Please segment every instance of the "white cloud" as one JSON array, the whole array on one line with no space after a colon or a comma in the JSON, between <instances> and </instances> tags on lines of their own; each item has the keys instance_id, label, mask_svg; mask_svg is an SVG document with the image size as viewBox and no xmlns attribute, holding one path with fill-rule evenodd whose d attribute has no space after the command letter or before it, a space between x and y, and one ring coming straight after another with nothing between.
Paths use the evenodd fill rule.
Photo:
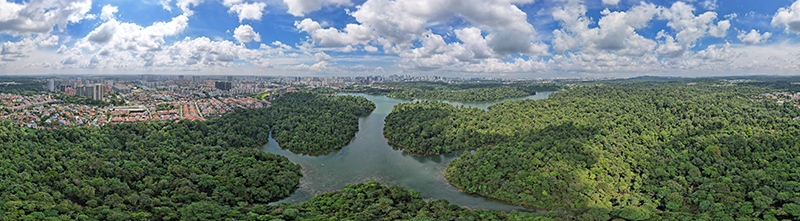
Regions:
<instances>
[{"instance_id":1,"label":"white cloud","mask_svg":"<svg viewBox=\"0 0 800 221\"><path fill-rule=\"evenodd\" d=\"M469 53L469 57L463 57L459 60L483 59L497 56L489 45L489 43L481 34L481 30L477 28L473 27L467 27L469 28L459 29L454 31L458 39L463 42L464 52Z\"/></svg>"},{"instance_id":2,"label":"white cloud","mask_svg":"<svg viewBox=\"0 0 800 221\"><path fill-rule=\"evenodd\" d=\"M364 45L364 50L370 53L374 53L378 52L379 49L376 47L370 45L366 45L365 47Z\"/></svg>"},{"instance_id":3,"label":"white cloud","mask_svg":"<svg viewBox=\"0 0 800 221\"><path fill-rule=\"evenodd\" d=\"M612 51L631 56L642 56L646 53L652 51L655 46L655 41L643 37L636 32L637 29L646 28L650 22L660 10L656 5L643 3L625 11L618 11L612 12L607 9L601 12L602 16L598 22L596 28L587 27L593 22L585 15L587 11L585 5L574 3L569 3L551 12L552 16L562 24L563 29L556 29L553 33L554 39L552 43L555 51L562 54L569 50L576 50L582 47L582 51L586 53L598 53L604 51Z\"/></svg>"},{"instance_id":4,"label":"white cloud","mask_svg":"<svg viewBox=\"0 0 800 221\"><path fill-rule=\"evenodd\" d=\"M757 30L753 29L748 33L745 31L740 31L737 37L743 43L747 45L750 45L767 42L765 41L773 35L769 32L766 32L762 34L760 34Z\"/></svg>"},{"instance_id":5,"label":"white cloud","mask_svg":"<svg viewBox=\"0 0 800 221\"><path fill-rule=\"evenodd\" d=\"M32 33L48 33L53 30L53 26L58 26L60 31L66 30L68 24L73 23L77 23L91 16L88 13L91 8L91 0L73 0L51 1L35 0L20 4L9 2L4 0L0 2L0 32L6 32L14 35L18 35Z\"/></svg>"},{"instance_id":6,"label":"white cloud","mask_svg":"<svg viewBox=\"0 0 800 221\"><path fill-rule=\"evenodd\" d=\"M357 51L357 49L351 45L347 45L347 46L340 48L336 51L339 51L345 53L350 53L356 51Z\"/></svg>"},{"instance_id":7,"label":"white cloud","mask_svg":"<svg viewBox=\"0 0 800 221\"><path fill-rule=\"evenodd\" d=\"M728 20L733 20L737 18L738 18L739 14L735 13L730 13L732 14L728 14L723 17Z\"/></svg>"},{"instance_id":8,"label":"white cloud","mask_svg":"<svg viewBox=\"0 0 800 221\"><path fill-rule=\"evenodd\" d=\"M159 3L162 7L164 9L171 12L172 10L171 6L170 5L170 4L172 0L159 0Z\"/></svg>"},{"instance_id":9,"label":"white cloud","mask_svg":"<svg viewBox=\"0 0 800 221\"><path fill-rule=\"evenodd\" d=\"M322 28L321 24L308 18L304 19L305 20L295 22L295 26L301 31L309 33L316 44L328 47L339 47L352 44L363 44L373 39L374 35L370 29L362 25L353 24L349 24L344 28L342 32L334 28Z\"/></svg>"},{"instance_id":10,"label":"white cloud","mask_svg":"<svg viewBox=\"0 0 800 221\"><path fill-rule=\"evenodd\" d=\"M425 41L429 26L444 23L452 19L464 19L480 32L482 44L486 47L476 47L473 41L469 43L470 49L484 50L488 47L492 52L480 51L469 52L479 57L498 56L507 56L520 53L535 55L542 55L547 54L548 46L540 43L537 39L537 33L533 26L527 22L527 14L518 8L516 4L526 4L532 1L495 1L473 0L469 1L451 0L400 0L396 1L382 0L370 0L357 7L359 9L349 13L359 23L355 24L349 24L343 29L325 28L318 22L308 19L296 22L295 26L300 30L310 34L315 44L327 47L337 47L375 42L383 46L384 52L390 54L399 54L406 50L411 50L414 41Z\"/></svg>"},{"instance_id":11,"label":"white cloud","mask_svg":"<svg viewBox=\"0 0 800 221\"><path fill-rule=\"evenodd\" d=\"M606 5L615 5L619 4L620 0L602 0L602 3Z\"/></svg>"},{"instance_id":12,"label":"white cloud","mask_svg":"<svg viewBox=\"0 0 800 221\"><path fill-rule=\"evenodd\" d=\"M773 17L771 23L772 26L785 26L785 31L788 33L800 33L800 0L793 3L790 7L786 8L781 7Z\"/></svg>"},{"instance_id":13,"label":"white cloud","mask_svg":"<svg viewBox=\"0 0 800 221\"><path fill-rule=\"evenodd\" d=\"M717 0L705 0L700 3L700 4L704 9L709 10L713 10L711 11L718 9Z\"/></svg>"},{"instance_id":14,"label":"white cloud","mask_svg":"<svg viewBox=\"0 0 800 221\"><path fill-rule=\"evenodd\" d=\"M669 8L664 10L659 14L662 19L668 20L667 26L678 32L674 38L675 42L670 42L668 38L667 44L677 43L683 50L687 50L693 48L699 39L707 35L715 37L724 37L730 27L730 20L719 21L715 26L714 22L717 18L717 13L709 11L696 16L694 14L695 7L682 2L676 2ZM672 45L664 45L663 49L669 48L670 54L683 54L683 52L673 51L671 49L678 49Z\"/></svg>"},{"instance_id":15,"label":"white cloud","mask_svg":"<svg viewBox=\"0 0 800 221\"><path fill-rule=\"evenodd\" d=\"M203 3L205 1L203 0L177 0L177 2L176 4L184 13L189 15L190 17L193 13L193 11L188 7L195 7Z\"/></svg>"},{"instance_id":16,"label":"white cloud","mask_svg":"<svg viewBox=\"0 0 800 221\"><path fill-rule=\"evenodd\" d=\"M102 24L86 36L84 40L105 45L116 50L149 51L158 50L162 50L162 46L165 42L163 36L173 36L182 33L188 26L188 18L186 13L173 18L170 22L157 22L147 27L142 27L136 24L131 23L119 22L114 19L112 19Z\"/></svg>"},{"instance_id":17,"label":"white cloud","mask_svg":"<svg viewBox=\"0 0 800 221\"><path fill-rule=\"evenodd\" d=\"M698 51L695 56L706 60L717 61L730 61L736 57L740 55L732 49L730 44L726 43L723 47L717 47L716 45L712 45L708 46L705 50Z\"/></svg>"},{"instance_id":18,"label":"white cloud","mask_svg":"<svg viewBox=\"0 0 800 221\"><path fill-rule=\"evenodd\" d=\"M323 52L319 52L314 55L316 62L328 61L332 60L332 57L329 55Z\"/></svg>"},{"instance_id":19,"label":"white cloud","mask_svg":"<svg viewBox=\"0 0 800 221\"><path fill-rule=\"evenodd\" d=\"M261 37L259 33L255 32L253 28L249 25L241 25L235 29L234 34L234 38L238 41L243 43L247 43L253 41L259 42L261 41Z\"/></svg>"},{"instance_id":20,"label":"white cloud","mask_svg":"<svg viewBox=\"0 0 800 221\"><path fill-rule=\"evenodd\" d=\"M56 53L58 54L62 54L66 52L68 49L65 45L61 45L57 51Z\"/></svg>"},{"instance_id":21,"label":"white cloud","mask_svg":"<svg viewBox=\"0 0 800 221\"><path fill-rule=\"evenodd\" d=\"M667 34L663 30L657 34L658 38L662 38L665 40L658 46L657 52L663 56L673 58L678 57L684 54L687 49L685 45L682 45L676 42L672 36Z\"/></svg>"},{"instance_id":22,"label":"white cloud","mask_svg":"<svg viewBox=\"0 0 800 221\"><path fill-rule=\"evenodd\" d=\"M99 17L103 20L109 20L114 18L114 13L118 12L118 8L114 6L108 5L107 5L103 7L101 11L101 16Z\"/></svg>"},{"instance_id":23,"label":"white cloud","mask_svg":"<svg viewBox=\"0 0 800 221\"><path fill-rule=\"evenodd\" d=\"M320 9L325 6L349 6L353 3L349 0L282 0L288 7L287 12L295 16L301 17L310 12L316 11Z\"/></svg>"},{"instance_id":24,"label":"white cloud","mask_svg":"<svg viewBox=\"0 0 800 221\"><path fill-rule=\"evenodd\" d=\"M255 20L261 20L264 13L264 9L267 5L264 3L259 2L257 3L252 3L236 4L229 6L229 12L235 12L238 16L240 22L246 19Z\"/></svg>"},{"instance_id":25,"label":"white cloud","mask_svg":"<svg viewBox=\"0 0 800 221\"><path fill-rule=\"evenodd\" d=\"M59 36L50 36L42 34L39 34L35 37L26 37L16 42L6 42L1 45L0 50L0 59L4 61L15 61L23 59L29 57L31 53L40 47L49 47L57 45L59 40Z\"/></svg>"}]
</instances>

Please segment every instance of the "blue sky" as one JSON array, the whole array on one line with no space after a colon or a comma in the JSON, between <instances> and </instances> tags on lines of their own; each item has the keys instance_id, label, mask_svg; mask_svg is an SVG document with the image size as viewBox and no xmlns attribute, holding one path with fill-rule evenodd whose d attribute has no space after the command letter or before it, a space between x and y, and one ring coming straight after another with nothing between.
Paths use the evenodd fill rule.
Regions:
<instances>
[{"instance_id":1,"label":"blue sky","mask_svg":"<svg viewBox=\"0 0 800 221\"><path fill-rule=\"evenodd\" d=\"M143 74L327 76L386 75L390 74L543 78L558 77L620 77L646 75L690 76L775 74L790 75L800 73L800 0L751 1L737 0L650 1L628 0L259 0L159 0L137 1L46 0L14 1L0 0L0 69L7 74Z\"/></svg>"}]
</instances>

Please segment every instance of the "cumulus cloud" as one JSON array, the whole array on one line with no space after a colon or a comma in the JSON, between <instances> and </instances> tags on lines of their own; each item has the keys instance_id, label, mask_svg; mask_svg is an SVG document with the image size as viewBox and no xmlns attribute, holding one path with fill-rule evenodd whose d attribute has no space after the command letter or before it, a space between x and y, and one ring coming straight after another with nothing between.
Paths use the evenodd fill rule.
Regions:
<instances>
[{"instance_id":1,"label":"cumulus cloud","mask_svg":"<svg viewBox=\"0 0 800 221\"><path fill-rule=\"evenodd\" d=\"M717 61L732 61L730 60L740 55L731 48L730 43L727 43L721 47L717 47L716 45L712 45L708 46L705 50L698 51L695 56L706 60Z\"/></svg>"},{"instance_id":2,"label":"cumulus cloud","mask_svg":"<svg viewBox=\"0 0 800 221\"><path fill-rule=\"evenodd\" d=\"M451 19L460 18L469 22L474 26L488 33L486 37L489 44L496 53L505 54L519 53L544 54L542 45L535 43L537 33L533 26L527 22L527 14L519 9L516 5L508 1L491 1L473 0L469 1L453 0L436 0L432 1L410 0L391 1L385 0L372 0L366 2L350 15L363 25L369 26L380 36L390 41L384 43L390 43L406 47L413 40L419 39L427 31L427 27L438 22L446 22ZM384 48L392 47L385 44ZM520 1L519 4L528 3ZM423 8L428 10L418 10Z\"/></svg>"},{"instance_id":3,"label":"cumulus cloud","mask_svg":"<svg viewBox=\"0 0 800 221\"><path fill-rule=\"evenodd\" d=\"M199 5L203 3L205 1L203 0L177 0L176 6L177 5L185 14L192 15L193 13L193 11L188 7L194 7Z\"/></svg>"},{"instance_id":4,"label":"cumulus cloud","mask_svg":"<svg viewBox=\"0 0 800 221\"><path fill-rule=\"evenodd\" d=\"M366 45L365 47L364 45L364 50L370 53L374 53L378 52L379 49L376 47L370 45Z\"/></svg>"},{"instance_id":5,"label":"cumulus cloud","mask_svg":"<svg viewBox=\"0 0 800 221\"><path fill-rule=\"evenodd\" d=\"M717 13L709 11L696 16L694 14L695 8L692 6L682 2L676 2L669 8L664 10L660 15L663 19L669 20L667 26L678 32L675 36L676 40L687 49L689 48L693 48L698 39L702 38L707 34L716 37L724 37L730 27L730 22L727 20L719 21L715 26L714 22L717 18Z\"/></svg>"},{"instance_id":6,"label":"cumulus cloud","mask_svg":"<svg viewBox=\"0 0 800 221\"><path fill-rule=\"evenodd\" d=\"M304 19L304 20L295 22L295 26L301 31L309 33L316 44L327 47L339 47L352 44L362 44L368 42L374 38L373 32L366 26L354 24L349 24L341 31L334 28L322 28L321 24L308 18Z\"/></svg>"},{"instance_id":7,"label":"cumulus cloud","mask_svg":"<svg viewBox=\"0 0 800 221\"><path fill-rule=\"evenodd\" d=\"M602 0L602 3L606 5L615 5L619 4L620 0Z\"/></svg>"},{"instance_id":8,"label":"cumulus cloud","mask_svg":"<svg viewBox=\"0 0 800 221\"><path fill-rule=\"evenodd\" d=\"M182 33L188 26L188 17L186 13L173 18L170 22L157 22L147 27L142 27L136 24L131 23L119 22L114 19L112 19L102 24L97 28L88 34L84 39L89 42L103 44L114 49L119 50L146 51L161 50L165 42L163 36L173 36Z\"/></svg>"},{"instance_id":9,"label":"cumulus cloud","mask_svg":"<svg viewBox=\"0 0 800 221\"><path fill-rule=\"evenodd\" d=\"M73 0L51 1L35 0L19 4L2 0L0 3L0 32L5 32L17 35L32 33L48 33L53 30L53 26L58 26L60 31L66 30L67 24L73 23L77 23L92 16L88 13L91 8L91 0Z\"/></svg>"},{"instance_id":10,"label":"cumulus cloud","mask_svg":"<svg viewBox=\"0 0 800 221\"><path fill-rule=\"evenodd\" d=\"M328 61L332 60L332 57L329 55L323 52L319 52L314 55L316 62Z\"/></svg>"},{"instance_id":11,"label":"cumulus cloud","mask_svg":"<svg viewBox=\"0 0 800 221\"><path fill-rule=\"evenodd\" d=\"M704 9L709 10L715 10L718 8L717 1L718 0L705 0L700 3L700 4Z\"/></svg>"},{"instance_id":12,"label":"cumulus cloud","mask_svg":"<svg viewBox=\"0 0 800 221\"><path fill-rule=\"evenodd\" d=\"M40 34L35 37L26 37L16 42L6 42L1 45L0 50L0 58L4 61L15 61L23 59L29 57L30 53L34 51L40 47L49 47L57 45L59 40L59 36L51 36Z\"/></svg>"},{"instance_id":13,"label":"cumulus cloud","mask_svg":"<svg viewBox=\"0 0 800 221\"><path fill-rule=\"evenodd\" d=\"M235 29L234 34L234 38L238 41L243 43L247 43L253 41L259 42L261 41L261 37L259 33L255 32L253 28L249 25L241 25Z\"/></svg>"},{"instance_id":14,"label":"cumulus cloud","mask_svg":"<svg viewBox=\"0 0 800 221\"><path fill-rule=\"evenodd\" d=\"M118 12L118 8L114 6L108 5L107 5L103 7L101 11L101 16L99 17L103 20L109 20L113 18L114 18L114 13Z\"/></svg>"},{"instance_id":15,"label":"cumulus cloud","mask_svg":"<svg viewBox=\"0 0 800 221\"><path fill-rule=\"evenodd\" d=\"M635 30L647 27L649 22L660 12L660 8L652 4L642 3L626 11L611 11L607 9L601 12L602 16L597 23L598 27L594 28L588 28L592 21L586 15L587 9L583 4L569 3L551 12L554 18L562 23L563 29L556 29L553 33L553 47L555 51L562 54L569 50L576 50L582 47L583 51L587 53L596 53L604 51L613 51L622 54L636 56L641 56L648 51L652 51L656 43L652 40L645 38L638 34Z\"/></svg>"},{"instance_id":16,"label":"cumulus cloud","mask_svg":"<svg viewBox=\"0 0 800 221\"><path fill-rule=\"evenodd\" d=\"M320 9L325 6L349 6L353 3L349 0L282 0L288 7L287 13L300 17L304 16L307 13L319 10Z\"/></svg>"},{"instance_id":17,"label":"cumulus cloud","mask_svg":"<svg viewBox=\"0 0 800 221\"><path fill-rule=\"evenodd\" d=\"M773 35L769 32L766 32L762 34L760 34L757 30L753 29L748 33L745 31L740 31L737 37L743 43L747 45L750 45L767 42L765 41Z\"/></svg>"},{"instance_id":18,"label":"cumulus cloud","mask_svg":"<svg viewBox=\"0 0 800 221\"><path fill-rule=\"evenodd\" d=\"M264 9L267 5L264 3L258 2L256 3L249 3L233 4L229 6L229 12L236 13L238 16L240 22L246 19L253 20L260 20L264 13Z\"/></svg>"},{"instance_id":19,"label":"cumulus cloud","mask_svg":"<svg viewBox=\"0 0 800 221\"><path fill-rule=\"evenodd\" d=\"M481 59L494 58L502 58L521 53L535 56L548 54L549 46L538 41L536 29L527 21L527 14L518 8L516 4L525 4L533 2L528 0L515 1L453 0L435 0L431 1L415 0L370 0L356 8L359 10L348 13L359 23L347 24L344 29L328 28L318 22L308 18L294 23L299 31L308 33L315 44L325 47L345 47L351 45L365 45L364 50L371 53L379 51L377 47L370 45L380 45L385 53L399 55L405 67L422 70L436 69L451 65L459 65L463 66L462 62L478 63ZM453 19L463 19L471 25L452 31L459 42L446 43L441 35L432 33L429 27L448 22ZM420 43L422 47L415 47L415 42Z\"/></svg>"},{"instance_id":20,"label":"cumulus cloud","mask_svg":"<svg viewBox=\"0 0 800 221\"><path fill-rule=\"evenodd\" d=\"M790 33L800 33L800 0L793 3L790 7L787 8L781 7L773 17L771 23L772 26L785 26L785 32Z\"/></svg>"}]
</instances>

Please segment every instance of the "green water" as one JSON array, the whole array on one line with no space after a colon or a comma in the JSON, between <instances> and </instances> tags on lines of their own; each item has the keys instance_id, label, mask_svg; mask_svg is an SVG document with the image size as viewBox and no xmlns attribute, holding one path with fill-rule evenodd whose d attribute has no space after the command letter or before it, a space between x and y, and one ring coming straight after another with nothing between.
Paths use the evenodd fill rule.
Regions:
<instances>
[{"instance_id":1,"label":"green water","mask_svg":"<svg viewBox=\"0 0 800 221\"><path fill-rule=\"evenodd\" d=\"M458 151L441 155L431 156L412 156L390 146L382 134L385 118L391 111L393 106L398 103L411 101L390 98L383 96L351 94L355 96L363 96L376 104L376 108L370 115L359 118L359 130L351 143L339 151L325 155L314 156L302 154L295 154L289 151L281 149L276 141L270 138L269 142L262 151L279 154L287 157L293 162L302 166L304 176L301 180L299 188L289 197L278 202L300 203L308 200L317 194L338 190L348 184L366 182L373 180L385 184L401 185L409 189L420 191L423 198L430 199L447 199L450 203L474 209L485 209L511 211L525 211L534 212L535 210L509 204L477 195L464 193L444 180L444 172L449 162L457 158L463 151ZM461 105L485 109L492 104L509 100L532 99L546 99L550 92L526 97L493 102L470 103L464 102L446 102L455 105Z\"/></svg>"}]
</instances>

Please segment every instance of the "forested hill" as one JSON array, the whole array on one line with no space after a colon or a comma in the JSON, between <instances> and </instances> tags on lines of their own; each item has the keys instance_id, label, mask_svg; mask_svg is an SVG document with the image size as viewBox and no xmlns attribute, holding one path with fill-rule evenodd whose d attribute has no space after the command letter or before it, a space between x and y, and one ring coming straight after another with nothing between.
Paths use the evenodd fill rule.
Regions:
<instances>
[{"instance_id":1,"label":"forested hill","mask_svg":"<svg viewBox=\"0 0 800 221\"><path fill-rule=\"evenodd\" d=\"M396 143L404 142L407 148L426 153L481 146L473 153L468 152L449 164L446 175L447 180L464 190L522 205L540 208L569 210L586 219L606 220L610 217L625 215L630 220L686 219L701 220L800 219L800 157L800 123L791 119L800 116L800 109L791 105L780 105L772 101L753 101L752 95L763 93L770 89L747 86L723 87L677 84L623 84L603 87L578 87L550 95L550 99L507 102L491 106L488 111L455 108L430 102L398 105L387 119L387 138Z\"/></svg>"},{"instance_id":2,"label":"forested hill","mask_svg":"<svg viewBox=\"0 0 800 221\"><path fill-rule=\"evenodd\" d=\"M358 130L358 117L370 114L376 108L375 104L363 97L351 96L335 96L304 92L286 93L283 97L274 101L270 115L273 121L272 133L274 138L281 146L294 152L309 153L325 152L338 150L349 143Z\"/></svg>"},{"instance_id":3,"label":"forested hill","mask_svg":"<svg viewBox=\"0 0 800 221\"><path fill-rule=\"evenodd\" d=\"M535 94L538 91L555 91L561 89L553 84L520 84L484 83L464 83L452 84L432 82L397 82L395 83L388 83L382 86L398 89L389 93L388 97L409 99L422 98L453 101L477 102L496 101L511 98L523 97Z\"/></svg>"}]
</instances>

